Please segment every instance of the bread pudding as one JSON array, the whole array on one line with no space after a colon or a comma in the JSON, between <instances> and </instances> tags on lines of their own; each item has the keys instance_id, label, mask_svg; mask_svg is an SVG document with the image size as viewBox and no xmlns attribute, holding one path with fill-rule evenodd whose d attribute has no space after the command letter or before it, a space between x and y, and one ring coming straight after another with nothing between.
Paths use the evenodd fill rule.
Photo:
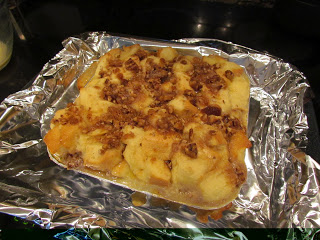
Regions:
<instances>
[{"instance_id":1,"label":"bread pudding","mask_svg":"<svg viewBox=\"0 0 320 240\"><path fill-rule=\"evenodd\" d=\"M131 189L151 194L168 200L203 209L216 209L225 206L235 199L239 193L241 186L246 180L247 171L244 160L245 150L251 146L246 134L250 84L243 68L236 64L216 55L200 57L181 55L176 49L168 47L149 52L137 44L111 50L104 55L85 72L78 80L79 96L64 109L58 110L51 121L51 130L43 137L52 159L69 169L75 169L121 185Z\"/></svg>"}]
</instances>

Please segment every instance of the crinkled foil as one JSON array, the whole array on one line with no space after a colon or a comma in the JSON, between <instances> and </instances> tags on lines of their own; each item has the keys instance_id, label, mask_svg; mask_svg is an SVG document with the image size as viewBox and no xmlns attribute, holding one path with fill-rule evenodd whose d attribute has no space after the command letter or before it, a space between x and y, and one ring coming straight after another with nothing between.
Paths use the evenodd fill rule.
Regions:
<instances>
[{"instance_id":1,"label":"crinkled foil","mask_svg":"<svg viewBox=\"0 0 320 240\"><path fill-rule=\"evenodd\" d=\"M319 185L320 165L304 152L307 144L306 134L308 129L307 118L303 111L304 96L309 86L304 75L293 66L273 56L234 44L212 39L184 39L176 41L157 41L126 37L112 36L102 32L93 32L66 39L63 43L64 48L51 60L43 68L30 87L7 97L0 105L1 116L0 121L1 134L0 151L0 211L32 221L44 228L69 227L106 227L201 228L205 227L216 228L278 228L291 227L320 228L320 202ZM174 208L169 204L155 204L155 199L149 198L146 204L139 207L133 205L131 199L131 190L58 166L49 159L46 147L42 138L49 128L49 122L56 110L65 106L76 98L78 91L75 84L78 76L104 53L111 49L138 43L149 49L165 46L177 47L183 53L197 55L218 54L244 67L251 81L249 122L248 131L253 147L247 151L245 160L248 168L248 178L237 199L233 201L233 207L224 213L224 217L217 221L210 219L208 223L201 223L196 218L196 214L187 207Z\"/></svg>"}]
</instances>

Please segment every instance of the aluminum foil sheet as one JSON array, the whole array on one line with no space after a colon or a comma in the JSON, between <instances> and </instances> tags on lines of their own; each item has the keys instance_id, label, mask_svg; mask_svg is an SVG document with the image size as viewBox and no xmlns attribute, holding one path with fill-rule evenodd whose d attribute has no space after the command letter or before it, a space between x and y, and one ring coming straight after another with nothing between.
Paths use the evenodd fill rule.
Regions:
<instances>
[{"instance_id":1,"label":"aluminum foil sheet","mask_svg":"<svg viewBox=\"0 0 320 240\"><path fill-rule=\"evenodd\" d=\"M7 97L0 105L1 116L0 121L1 134L0 151L0 212L30 220L44 228L69 227L109 227L196 228L280 228L291 227L314 228L320 227L320 196L319 191L320 165L304 152L307 145L308 122L303 110L305 94L309 87L305 76L293 66L273 56L231 43L213 39L184 39L176 41L157 41L127 37L113 36L103 32L93 32L66 39L63 43L64 48L51 60L43 68L30 87ZM224 217L217 221L210 219L208 223L201 223L196 218L196 214L186 206L173 207L168 203L160 203L149 196L147 203L139 207L133 205L131 199L132 191L110 183L71 170L67 170L53 163L48 157L47 150L42 138L49 129L49 122L56 110L64 107L76 98L78 91L75 84L78 76L104 53L111 49L138 43L150 50L156 47L171 46L178 48L182 53L201 55L218 54L244 67L251 81L249 122L248 131L253 147L247 151L245 160L248 168L248 178L237 199L233 201L233 207L224 212Z\"/></svg>"}]
</instances>

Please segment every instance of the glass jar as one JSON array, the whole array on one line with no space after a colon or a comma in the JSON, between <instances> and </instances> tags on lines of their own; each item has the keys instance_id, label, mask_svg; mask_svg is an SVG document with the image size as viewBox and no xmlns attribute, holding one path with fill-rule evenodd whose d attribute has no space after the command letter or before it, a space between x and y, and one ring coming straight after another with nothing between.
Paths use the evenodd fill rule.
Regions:
<instances>
[{"instance_id":1,"label":"glass jar","mask_svg":"<svg viewBox=\"0 0 320 240\"><path fill-rule=\"evenodd\" d=\"M11 57L13 45L13 32L9 11L6 0L0 0L0 70L4 68L8 63Z\"/></svg>"}]
</instances>

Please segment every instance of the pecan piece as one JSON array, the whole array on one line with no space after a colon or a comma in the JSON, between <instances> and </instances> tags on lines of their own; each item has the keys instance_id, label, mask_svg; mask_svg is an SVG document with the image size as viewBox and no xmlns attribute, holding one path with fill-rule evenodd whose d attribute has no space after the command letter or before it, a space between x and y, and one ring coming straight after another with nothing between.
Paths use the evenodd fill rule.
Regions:
<instances>
[{"instance_id":1,"label":"pecan piece","mask_svg":"<svg viewBox=\"0 0 320 240\"><path fill-rule=\"evenodd\" d=\"M190 87L192 88L196 91L200 91L202 88L202 86L200 82L195 80L190 80Z\"/></svg>"},{"instance_id":2,"label":"pecan piece","mask_svg":"<svg viewBox=\"0 0 320 240\"><path fill-rule=\"evenodd\" d=\"M125 62L125 68L130 71L138 73L136 72L139 72L139 67L135 61L130 58Z\"/></svg>"},{"instance_id":3,"label":"pecan piece","mask_svg":"<svg viewBox=\"0 0 320 240\"><path fill-rule=\"evenodd\" d=\"M78 151L74 151L76 152L68 153L65 156L66 162L66 166L67 164L68 169L76 168L82 166L83 164L82 152Z\"/></svg>"},{"instance_id":4,"label":"pecan piece","mask_svg":"<svg viewBox=\"0 0 320 240\"><path fill-rule=\"evenodd\" d=\"M142 50L138 50L135 55L138 56L139 60L141 61L142 60L148 56L148 53L146 51Z\"/></svg>"},{"instance_id":5,"label":"pecan piece","mask_svg":"<svg viewBox=\"0 0 320 240\"><path fill-rule=\"evenodd\" d=\"M230 70L226 70L225 73L226 78L230 79L228 80L233 80L234 76L234 73Z\"/></svg>"},{"instance_id":6,"label":"pecan piece","mask_svg":"<svg viewBox=\"0 0 320 240\"><path fill-rule=\"evenodd\" d=\"M110 59L109 62L109 66L112 67L122 67L122 61L119 59Z\"/></svg>"},{"instance_id":7,"label":"pecan piece","mask_svg":"<svg viewBox=\"0 0 320 240\"><path fill-rule=\"evenodd\" d=\"M197 158L197 156L198 152L196 143L190 143L188 144L182 148L184 153L185 154L190 157L193 158Z\"/></svg>"},{"instance_id":8,"label":"pecan piece","mask_svg":"<svg viewBox=\"0 0 320 240\"><path fill-rule=\"evenodd\" d=\"M210 116L210 115L221 116L221 112L222 112L221 108L218 106L209 106L201 110L201 112L206 114Z\"/></svg>"}]
</instances>

